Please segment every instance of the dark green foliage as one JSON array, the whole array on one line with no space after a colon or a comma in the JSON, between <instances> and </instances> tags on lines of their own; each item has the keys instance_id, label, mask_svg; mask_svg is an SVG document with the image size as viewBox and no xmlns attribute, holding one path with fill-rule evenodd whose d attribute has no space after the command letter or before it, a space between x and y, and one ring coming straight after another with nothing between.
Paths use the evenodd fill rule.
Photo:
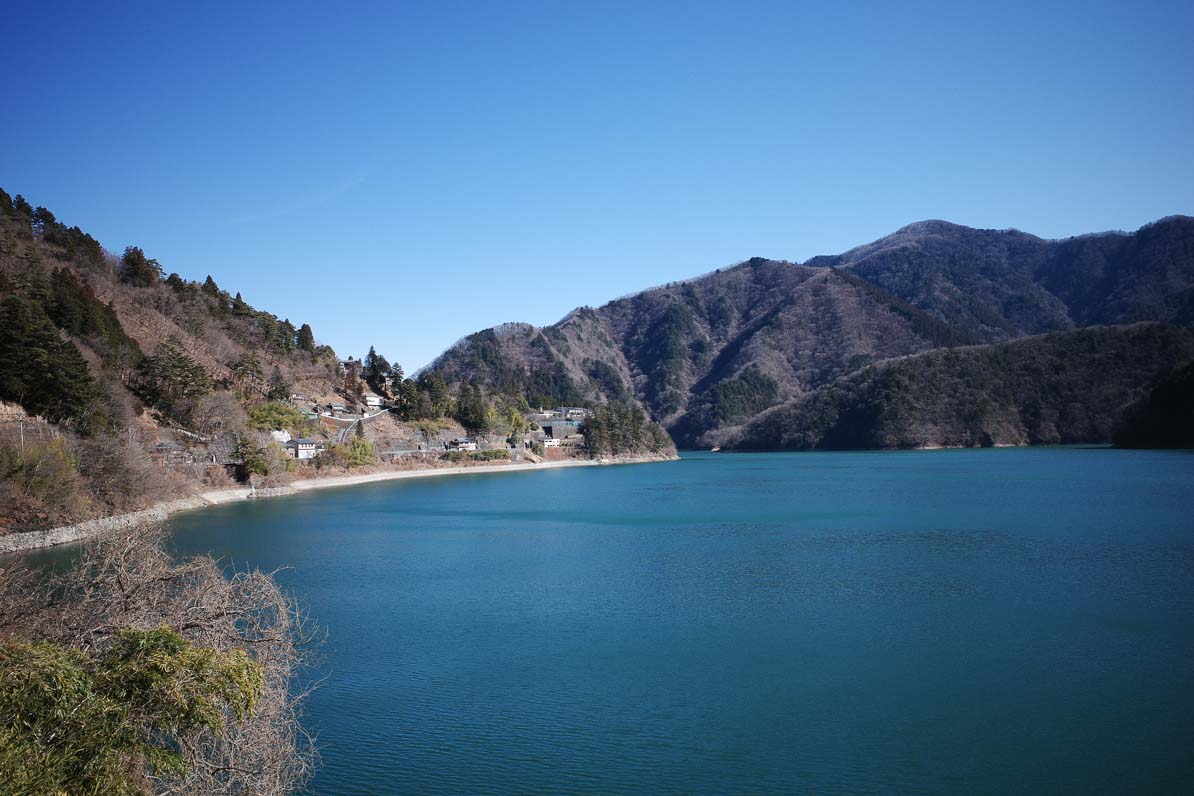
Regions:
<instances>
[{"instance_id":1,"label":"dark green foliage","mask_svg":"<svg viewBox=\"0 0 1194 796\"><path fill-rule=\"evenodd\" d=\"M73 421L86 427L98 393L96 385L81 354L73 344L63 338L41 306L20 296L10 295L0 301L0 375L0 399L19 403L30 413L40 415L54 422Z\"/></svg>"},{"instance_id":2,"label":"dark green foliage","mask_svg":"<svg viewBox=\"0 0 1194 796\"><path fill-rule=\"evenodd\" d=\"M928 341L935 347L951 347L976 344L982 340L960 329L956 328L917 308L886 290L849 271L835 269L833 273L839 278L864 291L874 300L891 311L908 320L916 334ZM985 318L988 324L997 324L1001 322L993 318ZM972 312L982 308L971 307Z\"/></svg>"},{"instance_id":3,"label":"dark green foliage","mask_svg":"<svg viewBox=\"0 0 1194 796\"><path fill-rule=\"evenodd\" d=\"M49 300L46 305L47 312L59 328L86 341L103 359L105 363L121 371L132 367L140 360L142 353L137 343L125 333L113 308L99 301L89 287L80 282L73 272L66 268L58 268L52 274Z\"/></svg>"},{"instance_id":4,"label":"dark green foliage","mask_svg":"<svg viewBox=\"0 0 1194 796\"><path fill-rule=\"evenodd\" d=\"M386 394L389 380L391 376L391 366L384 356L377 353L375 348L371 346L363 362L361 377L376 394Z\"/></svg>"},{"instance_id":5,"label":"dark green foliage","mask_svg":"<svg viewBox=\"0 0 1194 796\"><path fill-rule=\"evenodd\" d=\"M77 227L67 227L56 219L53 213L46 208L38 207L35 211L24 198L18 195L14 201L0 189L0 220L9 219L14 223L20 237L37 239L50 246L60 249L65 258L87 269L95 269L104 265L104 254L100 243Z\"/></svg>"},{"instance_id":6,"label":"dark green foliage","mask_svg":"<svg viewBox=\"0 0 1194 796\"><path fill-rule=\"evenodd\" d=\"M718 383L709 389L708 398L713 415L718 422L739 421L761 411L774 403L778 394L778 386L775 380L767 376L756 366L752 365L744 370L737 378Z\"/></svg>"},{"instance_id":7,"label":"dark green foliage","mask_svg":"<svg viewBox=\"0 0 1194 796\"><path fill-rule=\"evenodd\" d=\"M270 340L270 345L276 350L283 353L288 353L296 348L296 343L297 331L291 322L287 318L275 324L274 332Z\"/></svg>"},{"instance_id":8,"label":"dark green foliage","mask_svg":"<svg viewBox=\"0 0 1194 796\"><path fill-rule=\"evenodd\" d=\"M564 364L558 361L549 365L533 367L525 376L521 393L529 405L534 406L577 405L585 403L585 397L574 381L569 375Z\"/></svg>"},{"instance_id":9,"label":"dark green foliage","mask_svg":"<svg viewBox=\"0 0 1194 796\"><path fill-rule=\"evenodd\" d=\"M661 314L639 333L640 342L635 353L635 359L641 371L647 374L646 400L660 415L667 416L679 411L686 402L684 378L690 355L688 340L694 329L693 313L688 304L673 302Z\"/></svg>"},{"instance_id":10,"label":"dark green foliage","mask_svg":"<svg viewBox=\"0 0 1194 796\"><path fill-rule=\"evenodd\" d=\"M296 346L301 350L313 354L315 351L315 343L312 329L309 324L304 323L298 328Z\"/></svg>"},{"instance_id":11,"label":"dark green foliage","mask_svg":"<svg viewBox=\"0 0 1194 796\"><path fill-rule=\"evenodd\" d=\"M182 422L187 420L197 401L209 392L212 386L210 376L202 366L183 351L178 340L171 339L163 343L155 354L144 359L138 368L133 384L135 391L149 404L166 416Z\"/></svg>"},{"instance_id":12,"label":"dark green foliage","mask_svg":"<svg viewBox=\"0 0 1194 796\"><path fill-rule=\"evenodd\" d=\"M245 401L251 400L255 396L263 392L262 384L264 377L262 365L256 356L249 352L245 352L228 364L238 396Z\"/></svg>"},{"instance_id":13,"label":"dark green foliage","mask_svg":"<svg viewBox=\"0 0 1194 796\"><path fill-rule=\"evenodd\" d=\"M659 453L671 448L671 442L666 433L657 425L648 420L642 410L637 407L629 407L617 401L613 401L593 407L591 416L585 420L580 429L585 438L585 443L590 456L595 457L642 454L648 452Z\"/></svg>"},{"instance_id":14,"label":"dark green foliage","mask_svg":"<svg viewBox=\"0 0 1194 796\"><path fill-rule=\"evenodd\" d=\"M482 390L479 386L471 382L466 382L460 387L456 410L455 419L471 432L478 433L488 431L492 425Z\"/></svg>"},{"instance_id":15,"label":"dark green foliage","mask_svg":"<svg viewBox=\"0 0 1194 796\"><path fill-rule=\"evenodd\" d=\"M330 444L324 453L315 459L316 468L326 468L335 467L352 468L377 464L377 457L374 445L363 436L354 434L347 444Z\"/></svg>"},{"instance_id":16,"label":"dark green foliage","mask_svg":"<svg viewBox=\"0 0 1194 796\"><path fill-rule=\"evenodd\" d=\"M1183 448L1194 449L1194 362L1182 366L1154 387L1148 395L1130 408L1114 435L1113 441L1117 447L1138 448Z\"/></svg>"},{"instance_id":17,"label":"dark green foliage","mask_svg":"<svg viewBox=\"0 0 1194 796\"><path fill-rule=\"evenodd\" d=\"M389 387L392 394L396 396L400 390L402 385L405 380L405 372L402 366L398 363L394 363L391 368L390 373L390 383Z\"/></svg>"},{"instance_id":18,"label":"dark green foliage","mask_svg":"<svg viewBox=\"0 0 1194 796\"><path fill-rule=\"evenodd\" d=\"M233 315L239 317L245 317L250 316L253 312L252 308L243 299L240 292L238 291L232 301L231 310Z\"/></svg>"},{"instance_id":19,"label":"dark green foliage","mask_svg":"<svg viewBox=\"0 0 1194 796\"><path fill-rule=\"evenodd\" d=\"M587 374L599 388L606 399L628 404L632 401L632 397L625 384L622 377L616 368L604 361L593 359L586 359L583 363Z\"/></svg>"},{"instance_id":20,"label":"dark green foliage","mask_svg":"<svg viewBox=\"0 0 1194 796\"><path fill-rule=\"evenodd\" d=\"M417 382L418 390L423 400L418 412L418 419L434 419L446 416L451 408L451 398L447 382L437 373L433 372L421 374Z\"/></svg>"},{"instance_id":21,"label":"dark green foliage","mask_svg":"<svg viewBox=\"0 0 1194 796\"><path fill-rule=\"evenodd\" d=\"M742 371L737 377L716 383L694 399L689 410L672 426L672 434L681 446L696 447L701 445L700 435L705 429L740 424L777 402L779 395L779 386L776 381L762 372L758 366L752 364Z\"/></svg>"},{"instance_id":22,"label":"dark green foliage","mask_svg":"<svg viewBox=\"0 0 1194 796\"><path fill-rule=\"evenodd\" d=\"M283 376L276 367L266 387L266 398L272 401L283 401L290 398L292 386Z\"/></svg>"},{"instance_id":23,"label":"dark green foliage","mask_svg":"<svg viewBox=\"0 0 1194 796\"><path fill-rule=\"evenodd\" d=\"M401 420L410 421L429 418L423 416L418 386L413 379L404 379L392 385L393 403L393 413Z\"/></svg>"},{"instance_id":24,"label":"dark green foliage","mask_svg":"<svg viewBox=\"0 0 1194 796\"><path fill-rule=\"evenodd\" d=\"M269 474L269 465L265 450L259 446L250 438L244 435L238 435L234 453L236 463L237 479L242 482L248 482L253 475L265 476Z\"/></svg>"},{"instance_id":25,"label":"dark green foliage","mask_svg":"<svg viewBox=\"0 0 1194 796\"><path fill-rule=\"evenodd\" d=\"M143 251L138 247L129 247L125 249L118 272L121 280L127 284L139 287L149 287L155 285L161 279L163 270L160 264L155 259L147 259Z\"/></svg>"},{"instance_id":26,"label":"dark green foliage","mask_svg":"<svg viewBox=\"0 0 1194 796\"><path fill-rule=\"evenodd\" d=\"M567 356L571 355L571 348L566 336L562 330L554 326L543 328L542 333L544 339L549 340L551 344L560 355Z\"/></svg>"},{"instance_id":27,"label":"dark green foliage","mask_svg":"<svg viewBox=\"0 0 1194 796\"><path fill-rule=\"evenodd\" d=\"M1194 358L1194 334L1178 327L1146 324L1126 327L1098 327L985 346L936 351L868 367L790 403L760 415L728 447L740 449L841 449L1107 442L1124 409L1172 369L1174 363Z\"/></svg>"},{"instance_id":28,"label":"dark green foliage","mask_svg":"<svg viewBox=\"0 0 1194 796\"><path fill-rule=\"evenodd\" d=\"M188 768L178 748L179 740L197 730L218 731L224 726L226 712L238 720L249 715L264 691L262 667L240 649L225 651L196 647L168 626L150 630L122 629L107 651L81 651L46 642L6 641L0 644L0 778L7 794L109 794L127 796L145 793L146 774L178 776Z\"/></svg>"},{"instance_id":29,"label":"dark green foliage","mask_svg":"<svg viewBox=\"0 0 1194 796\"><path fill-rule=\"evenodd\" d=\"M302 414L295 408L279 401L270 401L250 406L247 412L251 427L261 431L284 430L296 431L301 428L305 422Z\"/></svg>"}]
</instances>

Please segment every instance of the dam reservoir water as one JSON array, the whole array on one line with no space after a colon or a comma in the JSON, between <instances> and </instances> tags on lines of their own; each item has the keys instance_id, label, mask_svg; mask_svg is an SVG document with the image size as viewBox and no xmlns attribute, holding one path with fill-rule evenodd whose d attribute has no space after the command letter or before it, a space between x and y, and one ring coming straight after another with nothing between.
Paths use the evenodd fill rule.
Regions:
<instances>
[{"instance_id":1,"label":"dam reservoir water","mask_svg":"<svg viewBox=\"0 0 1194 796\"><path fill-rule=\"evenodd\" d=\"M210 552L241 565L285 569L277 575L328 631L319 687L307 705L307 721L318 733L324 764L311 789L325 794L770 793L1190 793L1194 778L1194 453L1059 448L877 453L685 455L681 462L389 482L238 504L178 515L172 521L180 553Z\"/></svg>"}]
</instances>

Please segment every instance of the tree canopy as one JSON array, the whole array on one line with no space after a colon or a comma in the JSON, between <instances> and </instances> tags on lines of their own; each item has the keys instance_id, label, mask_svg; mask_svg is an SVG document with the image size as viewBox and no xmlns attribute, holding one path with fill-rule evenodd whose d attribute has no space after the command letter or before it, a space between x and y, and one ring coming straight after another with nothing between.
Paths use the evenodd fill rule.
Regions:
<instances>
[{"instance_id":1,"label":"tree canopy","mask_svg":"<svg viewBox=\"0 0 1194 796\"><path fill-rule=\"evenodd\" d=\"M0 777L9 793L66 793L143 794L146 774L186 776L188 764L178 748L180 739L198 730L221 731L226 711L239 720L249 716L264 689L262 667L240 648L225 651L196 647L171 628L164 626L151 630L121 629L110 647L102 652L74 649L47 642L8 641L0 644Z\"/></svg>"},{"instance_id":2,"label":"tree canopy","mask_svg":"<svg viewBox=\"0 0 1194 796\"><path fill-rule=\"evenodd\" d=\"M0 301L0 392L0 399L17 402L31 413L41 415L54 422L83 421L97 396L97 387L79 350L70 342L64 339L40 306L20 296L10 295Z\"/></svg>"}]
</instances>

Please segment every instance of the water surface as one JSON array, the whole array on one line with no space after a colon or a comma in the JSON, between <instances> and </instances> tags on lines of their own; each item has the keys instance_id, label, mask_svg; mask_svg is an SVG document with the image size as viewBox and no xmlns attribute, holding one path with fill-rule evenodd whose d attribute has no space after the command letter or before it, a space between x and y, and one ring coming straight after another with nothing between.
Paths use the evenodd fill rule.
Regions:
<instances>
[{"instance_id":1,"label":"water surface","mask_svg":"<svg viewBox=\"0 0 1194 796\"><path fill-rule=\"evenodd\" d=\"M309 703L309 722L319 731L325 763L313 790L326 794L767 793L1189 793L1194 781L1194 454L1066 448L885 453L686 455L683 462L391 482L227 506L176 516L178 547L274 569L328 630L326 681Z\"/></svg>"}]
</instances>

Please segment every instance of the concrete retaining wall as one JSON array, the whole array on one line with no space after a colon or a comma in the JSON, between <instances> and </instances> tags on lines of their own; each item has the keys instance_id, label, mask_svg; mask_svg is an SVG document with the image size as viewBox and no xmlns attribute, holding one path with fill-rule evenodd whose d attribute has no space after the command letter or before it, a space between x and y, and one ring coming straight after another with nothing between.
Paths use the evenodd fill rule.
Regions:
<instances>
[{"instance_id":1,"label":"concrete retaining wall","mask_svg":"<svg viewBox=\"0 0 1194 796\"><path fill-rule=\"evenodd\" d=\"M142 511L91 520L69 526L0 536L0 554L37 549L84 540L111 531L129 528L145 524L164 521L171 512L202 507L208 504L197 496L159 504Z\"/></svg>"},{"instance_id":2,"label":"concrete retaining wall","mask_svg":"<svg viewBox=\"0 0 1194 796\"><path fill-rule=\"evenodd\" d=\"M637 457L622 457L600 460L582 460L526 465L511 464L437 468L407 471L391 471L360 476L349 476L302 480L286 486L258 489L241 488L215 491L158 504L143 511L85 521L71 526L0 536L0 555L43 548L85 540L108 532L166 520L171 513L240 500L290 495L311 489L367 483L376 481L459 474L480 474L490 472L522 472L554 467L657 462L677 458L673 456L656 455Z\"/></svg>"}]
</instances>

